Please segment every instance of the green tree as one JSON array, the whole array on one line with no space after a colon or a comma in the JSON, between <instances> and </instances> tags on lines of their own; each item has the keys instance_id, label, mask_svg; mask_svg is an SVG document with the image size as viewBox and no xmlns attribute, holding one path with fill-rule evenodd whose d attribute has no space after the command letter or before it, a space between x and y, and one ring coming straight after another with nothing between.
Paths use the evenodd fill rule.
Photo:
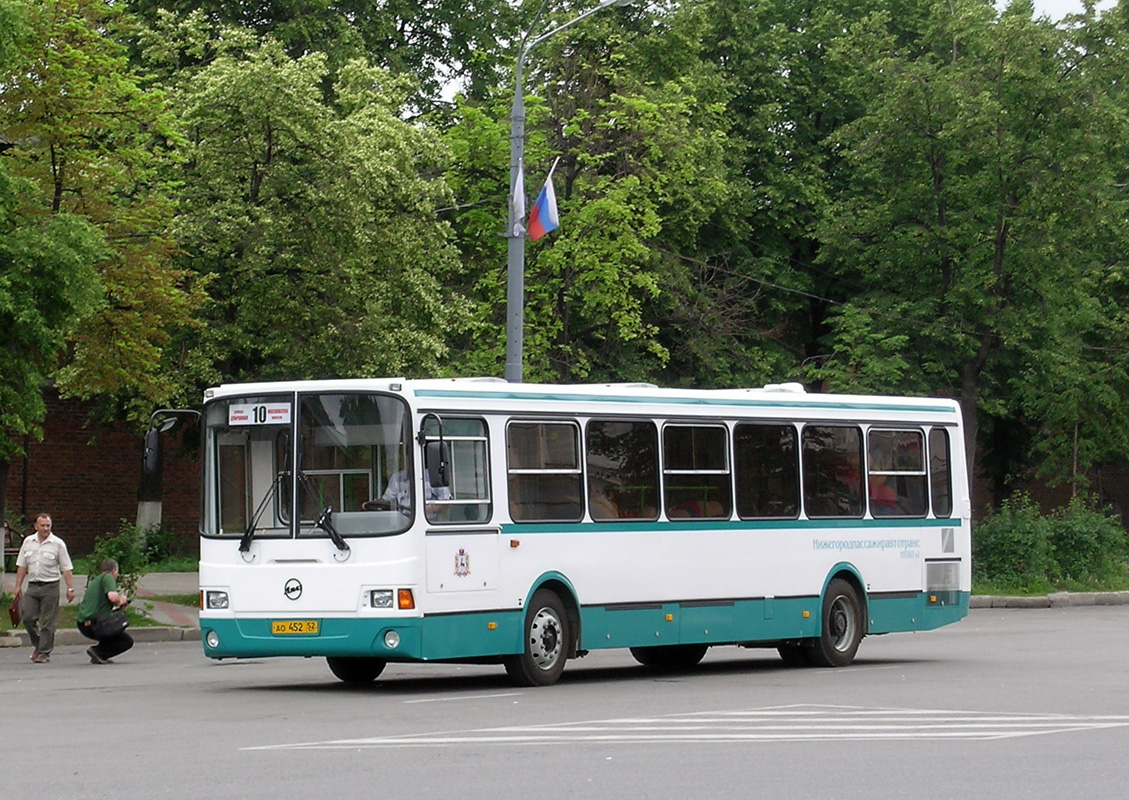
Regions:
<instances>
[{"instance_id":1,"label":"green tree","mask_svg":"<svg viewBox=\"0 0 1129 800\"><path fill-rule=\"evenodd\" d=\"M10 174L12 159L6 153L18 144L6 135L0 137L0 376L0 507L5 509L5 491L11 460L23 453L24 437L40 438L45 409L43 391L66 343L65 335L74 317L83 315L96 305L102 292L94 265L106 252L103 232L82 217L65 212L49 213L33 181ZM12 0L0 0L0 76L10 76L28 68L23 56L33 35L25 6ZM0 86L8 78L0 77Z\"/></svg>"},{"instance_id":2,"label":"green tree","mask_svg":"<svg viewBox=\"0 0 1129 800\"><path fill-rule=\"evenodd\" d=\"M273 0L233 3L226 0L130 0L128 6L156 28L163 15L184 18L197 11L210 22L240 28L279 41L293 59L315 51L325 54L331 82L350 60L362 58L395 74L414 76L412 104L427 106L439 99L451 81L459 81L470 94L482 94L493 82L499 62L507 60L506 34L516 28L515 17L522 12L506 0L389 0L376 4L359 0ZM206 54L185 51L183 66Z\"/></svg>"},{"instance_id":3,"label":"green tree","mask_svg":"<svg viewBox=\"0 0 1129 800\"><path fill-rule=\"evenodd\" d=\"M672 329L667 339L685 359L687 338L703 342L712 330L695 314L703 307L731 307L730 295L701 276L718 273L717 260L723 257L702 243L701 234L740 189L727 172L722 80L697 55L699 48L688 22L653 8L610 10L546 42L527 63L526 187L532 201L554 159L561 159L553 178L563 225L551 237L526 247L525 375L531 380L624 380L653 378L670 362L671 351L659 331ZM459 193L455 222L470 270L467 278L478 301L476 336L462 362L475 364L477 372L497 373L501 364L506 257L501 237L507 196L505 124L512 90L503 89L490 105L467 103L460 107L461 120L446 134L455 162L451 183ZM484 176L481 158L494 164Z\"/></svg>"},{"instance_id":4,"label":"green tree","mask_svg":"<svg viewBox=\"0 0 1129 800\"><path fill-rule=\"evenodd\" d=\"M146 86L129 67L120 38L128 34L128 22L115 5L104 0L51 0L24 5L28 34L20 40L17 58L0 81L0 128L13 145L7 155L9 173L37 187L39 211L46 214L79 216L101 229L108 247L97 267L105 300L96 306L73 307L66 336L69 354L61 369L52 372L63 394L99 399L110 409L123 409L140 419L174 392L177 378L159 366L172 330L190 324L191 312L202 297L186 287L187 275L171 267L173 246L166 233L173 206L160 174L178 134L162 93Z\"/></svg>"},{"instance_id":5,"label":"green tree","mask_svg":"<svg viewBox=\"0 0 1129 800\"><path fill-rule=\"evenodd\" d=\"M190 368L197 382L284 377L433 373L440 367L447 332L463 324L463 301L443 289L443 281L458 265L447 227L436 216L436 207L448 201L447 189L438 176L443 150L434 136L402 119L411 84L357 60L345 65L334 88L335 104L327 105L320 87L327 76L326 57L316 53L292 60L277 41L226 28L210 64L181 74L176 103L190 137L184 152L184 185L191 188L182 201L175 227L188 265L207 278L212 299L206 328L194 334L186 348L194 354Z\"/></svg>"},{"instance_id":6,"label":"green tree","mask_svg":"<svg viewBox=\"0 0 1129 800\"><path fill-rule=\"evenodd\" d=\"M1032 20L1031 4L1019 1L1000 15L980 0L930 2L923 3L918 35L906 41L885 12L876 12L842 41L835 54L855 96L868 98L864 115L842 127L830 140L853 170L850 189L837 197L820 229L825 248L820 262L833 271L858 274L864 287L830 325L839 344L882 353L866 332L848 324L863 310L887 330L885 358L898 354L903 335L915 356L914 369L890 378L889 389L920 389L923 379L933 391L949 391L960 399L966 422L966 451L974 463L981 410L1005 416L1011 377L1039 363L1062 342L1054 333L1071 329L1091 303L1094 279L1108 258L1098 226L1078 217L1078 208L1110 208L1118 202L1108 160L1111 143L1125 138L1124 124L1104 100L1102 83L1070 60L1070 39L1047 20ZM852 388L851 372L832 362L822 374L840 388Z\"/></svg>"},{"instance_id":7,"label":"green tree","mask_svg":"<svg viewBox=\"0 0 1129 800\"><path fill-rule=\"evenodd\" d=\"M831 268L819 261L824 244L819 227L828 204L851 186L854 176L838 150L828 146L828 137L862 113L864 97L846 81L848 73L827 57L853 24L892 2L883 0L711 0L700 7L710 27L703 39L706 57L718 63L732 87L726 111L733 121L734 156L740 159L733 172L746 180L749 189L740 196L741 227L736 228L731 258L732 269L745 281L741 290L760 312L754 323L745 326L743 346L758 351L772 380L800 378L801 365L820 364L828 355L829 320L836 309L862 287L850 263ZM895 19L908 26L918 13L913 3L899 3Z\"/></svg>"}]
</instances>

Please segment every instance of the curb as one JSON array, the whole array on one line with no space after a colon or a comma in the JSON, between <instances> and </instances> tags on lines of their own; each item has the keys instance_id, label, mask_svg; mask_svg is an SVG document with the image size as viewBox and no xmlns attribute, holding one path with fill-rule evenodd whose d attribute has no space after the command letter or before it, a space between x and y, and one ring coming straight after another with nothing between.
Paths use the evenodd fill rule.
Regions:
<instances>
[{"instance_id":1,"label":"curb","mask_svg":"<svg viewBox=\"0 0 1129 800\"><path fill-rule=\"evenodd\" d=\"M144 627L130 627L129 632L134 641L139 643L147 642L199 641L201 630L197 627L183 627L146 626ZM89 645L93 643L76 630L56 630L55 639L56 646L79 645ZM22 647L30 645L28 634L23 629L0 635L0 648L11 647Z\"/></svg>"},{"instance_id":2,"label":"curb","mask_svg":"<svg viewBox=\"0 0 1129 800\"><path fill-rule=\"evenodd\" d=\"M1098 606L1129 605L1129 591L1118 591L1114 592L1057 592L1042 596L973 596L970 601L970 608L1011 608L1020 609L1043 608L1057 608L1075 606Z\"/></svg>"}]
</instances>

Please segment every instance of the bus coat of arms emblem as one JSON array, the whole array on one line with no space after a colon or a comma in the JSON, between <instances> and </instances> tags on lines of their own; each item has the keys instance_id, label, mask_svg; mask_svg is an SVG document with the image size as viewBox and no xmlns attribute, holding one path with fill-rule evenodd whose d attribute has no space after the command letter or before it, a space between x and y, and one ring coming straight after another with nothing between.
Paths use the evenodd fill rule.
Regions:
<instances>
[{"instance_id":1,"label":"bus coat of arms emblem","mask_svg":"<svg viewBox=\"0 0 1129 800\"><path fill-rule=\"evenodd\" d=\"M455 563L454 574L459 577L467 577L470 573L470 559L465 549L460 548L455 556Z\"/></svg>"}]
</instances>

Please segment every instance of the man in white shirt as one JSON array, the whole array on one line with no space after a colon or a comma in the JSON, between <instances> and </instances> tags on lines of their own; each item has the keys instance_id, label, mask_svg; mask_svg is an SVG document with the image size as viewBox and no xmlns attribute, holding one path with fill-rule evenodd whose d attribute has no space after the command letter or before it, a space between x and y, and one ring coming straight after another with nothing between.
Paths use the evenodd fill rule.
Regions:
<instances>
[{"instance_id":1,"label":"man in white shirt","mask_svg":"<svg viewBox=\"0 0 1129 800\"><path fill-rule=\"evenodd\" d=\"M387 509L399 510L406 514L410 513L412 492L412 483L408 471L404 469L393 473L390 477L384 492L379 499L367 502L363 507L367 510L374 510ZM425 503L435 500L449 500L452 496L449 488L445 487L434 488L430 483L426 470L424 476L424 483ZM434 505L428 505L429 517L434 509Z\"/></svg>"},{"instance_id":2,"label":"man in white shirt","mask_svg":"<svg viewBox=\"0 0 1129 800\"><path fill-rule=\"evenodd\" d=\"M59 582L61 577L65 579L67 603L73 602L75 595L72 563L66 545L61 538L52 533L52 520L49 514L41 513L35 519L35 534L25 538L18 555L15 596L18 602L22 597L22 618L34 649L31 659L34 663L48 663L54 643L60 597ZM22 590L27 578L27 591Z\"/></svg>"}]
</instances>

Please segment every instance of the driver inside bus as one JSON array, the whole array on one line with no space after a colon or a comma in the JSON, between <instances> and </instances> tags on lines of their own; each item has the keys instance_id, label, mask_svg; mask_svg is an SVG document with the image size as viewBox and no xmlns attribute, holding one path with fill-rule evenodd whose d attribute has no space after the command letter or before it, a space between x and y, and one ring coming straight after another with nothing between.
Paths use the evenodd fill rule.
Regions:
<instances>
[{"instance_id":1,"label":"driver inside bus","mask_svg":"<svg viewBox=\"0 0 1129 800\"><path fill-rule=\"evenodd\" d=\"M399 510L407 515L411 510L411 478L407 469L403 469L392 474L383 493L379 498L370 500L363 504L362 508L369 511L378 510ZM424 486L425 502L436 500L449 500L453 498L448 487L433 488L430 483L429 477L425 471L424 476ZM426 508L429 517L433 516L437 506L430 504Z\"/></svg>"}]
</instances>

